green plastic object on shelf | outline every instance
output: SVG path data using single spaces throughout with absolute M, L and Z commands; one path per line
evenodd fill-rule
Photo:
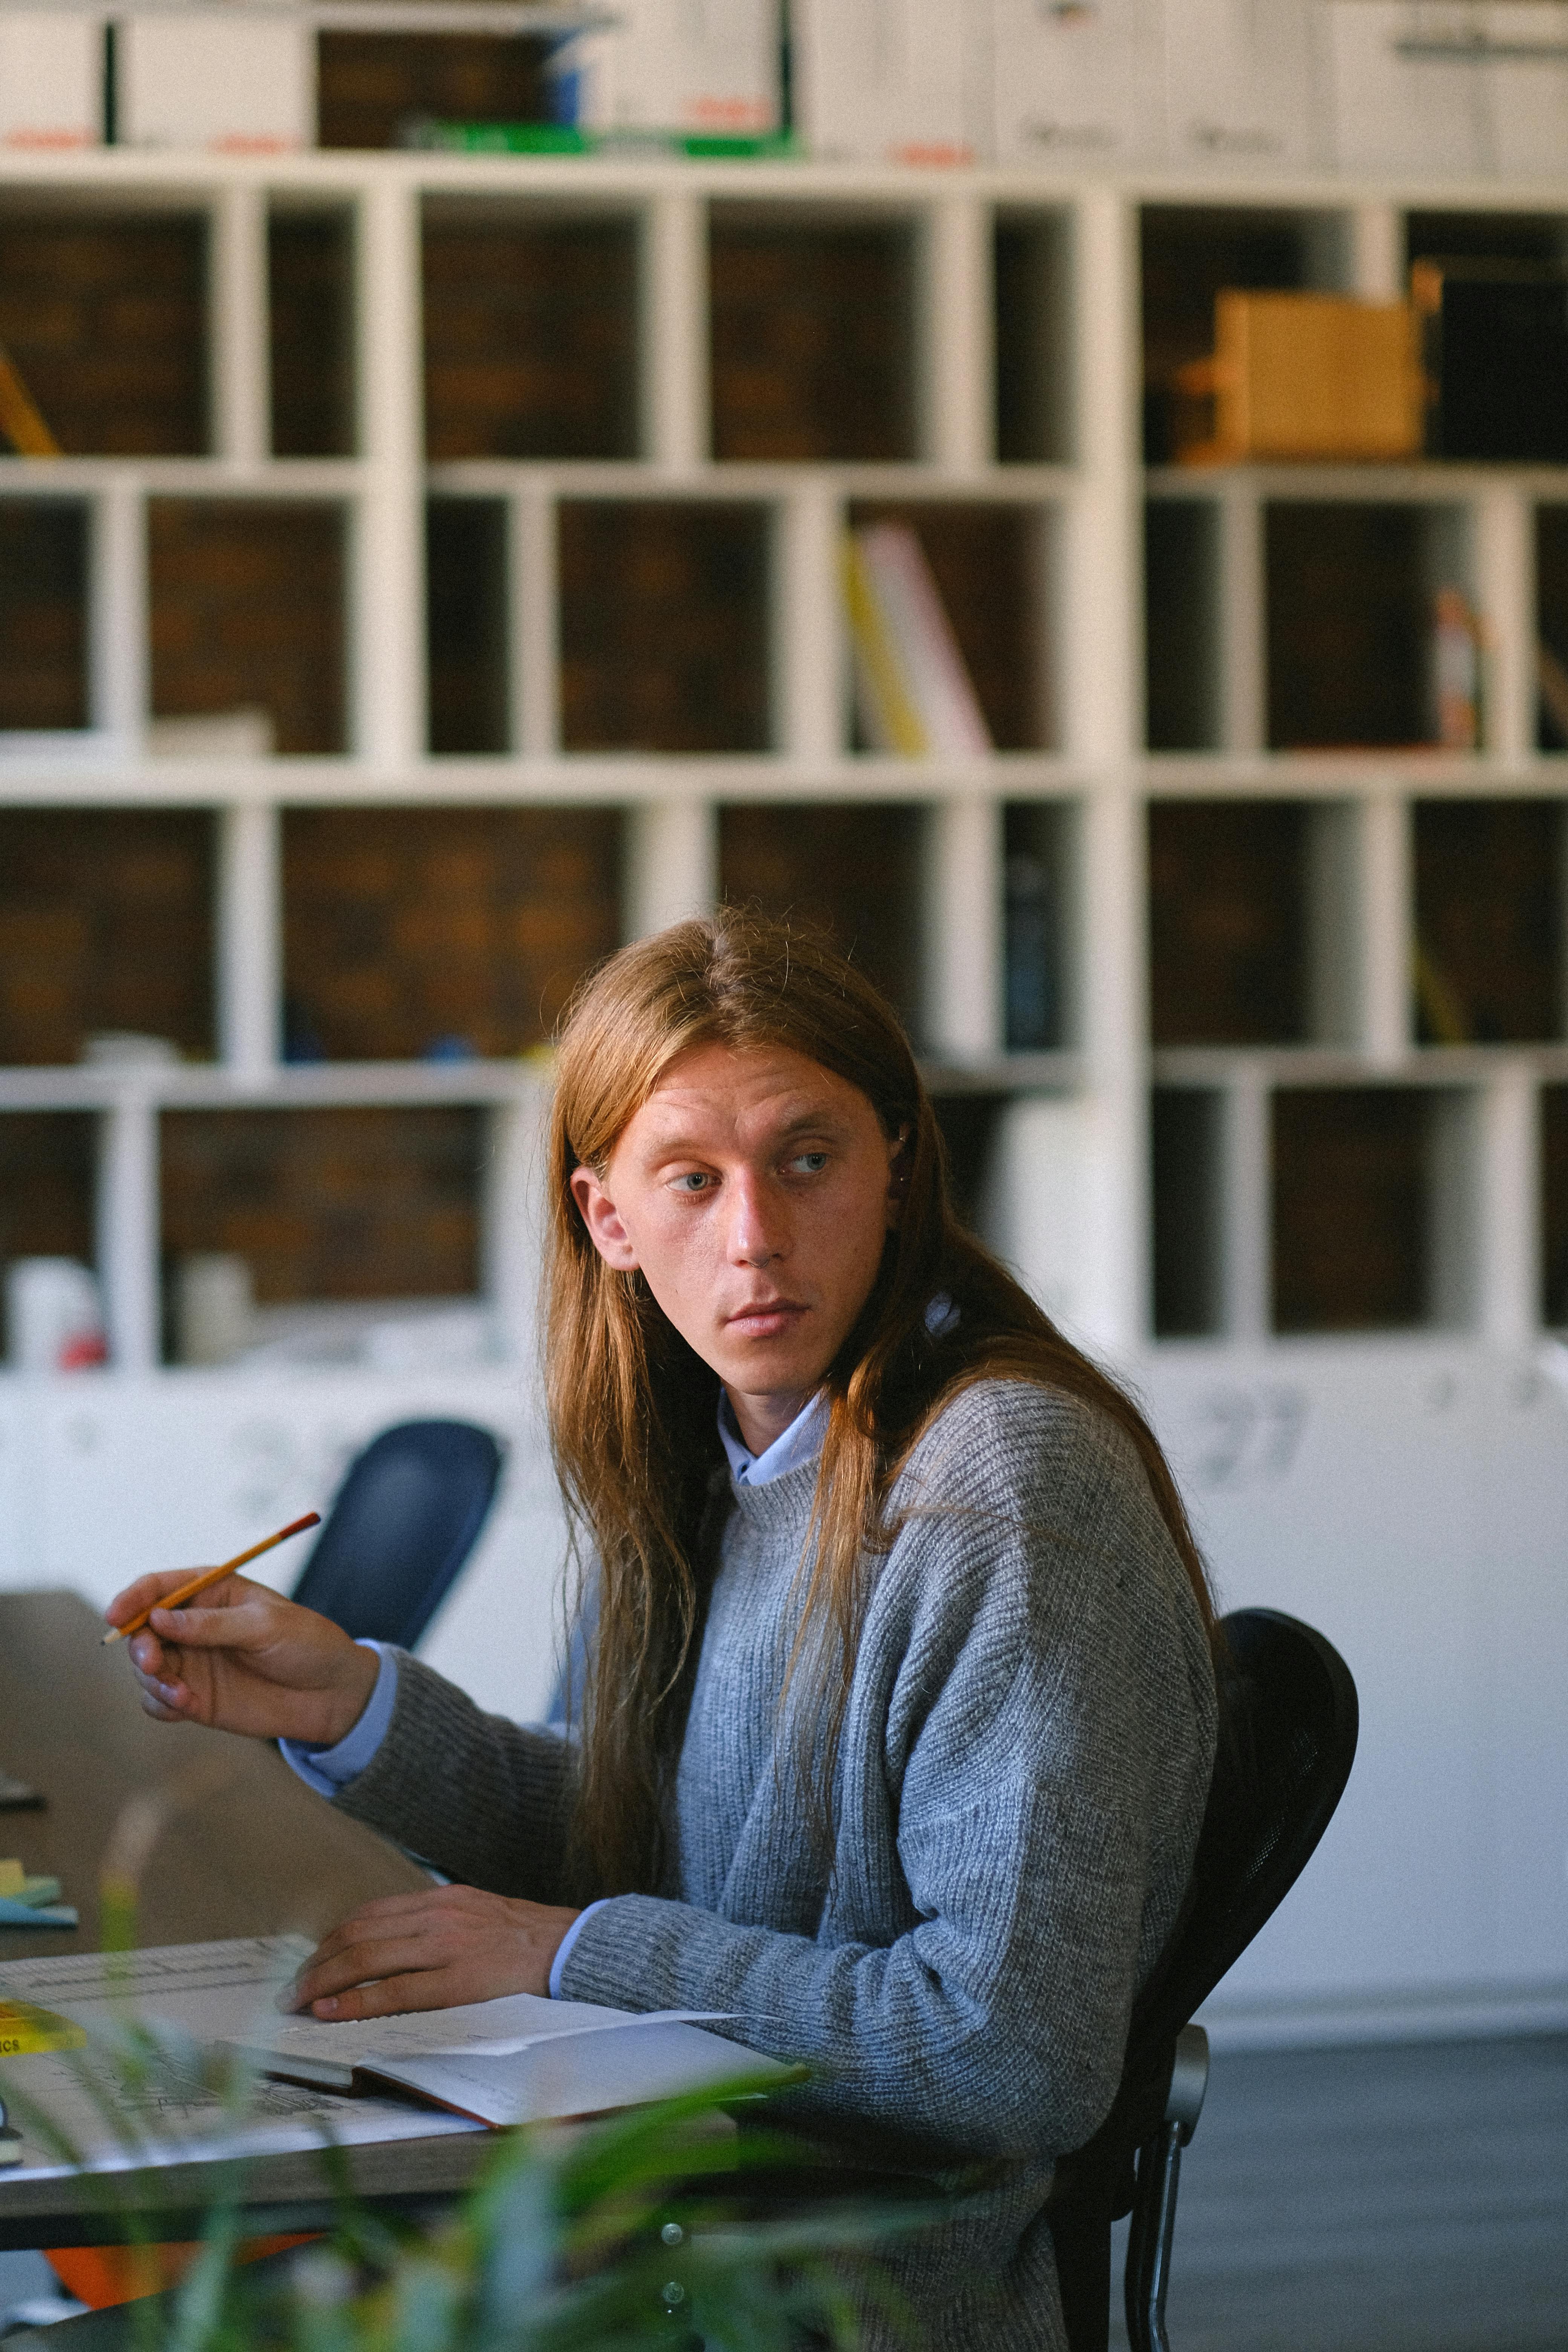
M 743 158 L 764 160 L 798 157 L 804 152 L 791 132 L 753 136 L 648 132 L 595 132 L 573 125 L 531 122 L 464 122 L 419 118 L 405 125 L 401 141 L 405 147 L 449 152 L 562 155 L 679 154 L 697 160 Z

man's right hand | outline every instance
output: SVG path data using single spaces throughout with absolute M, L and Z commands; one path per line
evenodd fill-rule
M 233 1576 L 178 1611 L 154 1605 L 191 1578 L 188 1570 L 143 1576 L 114 1598 L 104 1613 L 110 1626 L 123 1623 L 152 1606 L 151 1621 L 128 1644 L 144 1710 L 163 1721 L 195 1723 L 254 1737 L 285 1738 L 317 1746 L 335 1745 L 357 1722 L 376 1684 L 377 1654 L 360 1646 L 331 1622 L 241 1576 Z

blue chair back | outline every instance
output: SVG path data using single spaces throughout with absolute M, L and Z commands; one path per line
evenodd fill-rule
M 452 1585 L 479 1535 L 494 1497 L 503 1458 L 501 1446 L 489 1432 L 465 1422 L 429 1420 L 399 1423 L 378 1435 L 353 1462 L 291 1597 L 331 1620 L 356 1639 L 376 1639 L 412 1650 Z

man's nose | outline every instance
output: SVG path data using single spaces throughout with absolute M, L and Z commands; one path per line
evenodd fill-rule
M 788 1245 L 787 1217 L 784 1207 L 766 1183 L 748 1176 L 733 1180 L 731 1186 L 731 1219 L 730 1240 L 731 1254 L 735 1262 L 761 1265 L 786 1254 Z

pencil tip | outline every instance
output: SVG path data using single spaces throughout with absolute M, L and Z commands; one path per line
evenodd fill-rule
M 107 1632 L 101 1639 L 101 1645 L 107 1646 L 121 1638 L 121 1629 L 115 1627 Z

